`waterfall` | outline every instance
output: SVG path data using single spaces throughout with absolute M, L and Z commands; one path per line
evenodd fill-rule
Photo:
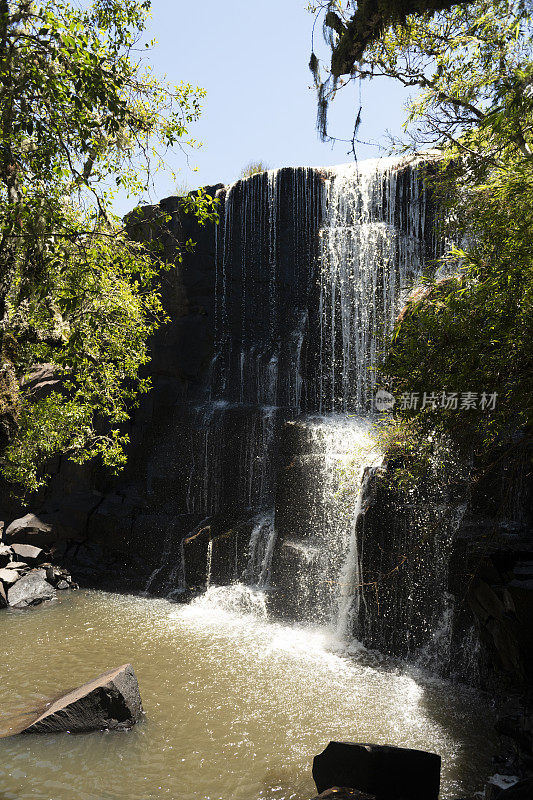
M 431 202 L 418 160 L 384 159 L 324 169 L 305 168 L 272 170 L 237 182 L 220 192 L 221 217 L 216 236 L 214 327 L 214 351 L 206 400 L 197 409 L 191 449 L 194 455 L 187 496 L 187 512 L 202 520 L 202 530 L 186 539 L 185 562 L 203 558 L 204 585 L 221 601 L 220 584 L 227 584 L 234 604 L 257 589 L 267 589 L 269 610 L 305 622 L 327 625 L 340 638 L 356 637 L 374 644 L 379 638 L 374 596 L 381 543 L 368 541 L 364 523 L 375 481 L 384 459 L 371 434 L 375 419 L 374 396 L 379 384 L 378 365 L 398 312 L 429 258 L 435 256 Z M 391 616 L 400 627 L 418 621 L 416 586 Z M 436 620 L 427 621 L 421 646 L 447 637 L 445 610 L 441 608 L 441 639 Z M 444 594 L 446 549 L 450 540 L 445 534 L 438 585 Z
M 398 160 L 383 159 L 336 167 L 330 172 L 325 189 L 326 210 L 320 232 L 321 240 L 320 293 L 319 307 L 320 355 L 317 373 L 317 403 L 319 411 L 371 411 L 376 385 L 376 370 L 379 352 L 383 348 L 407 292 L 423 269 L 426 243 L 426 210 L 427 196 L 422 186 L 422 178 L 415 166 L 399 173 Z
M 293 468 L 298 470 L 298 482 L 302 488 L 301 496 L 303 512 L 298 518 L 293 535 L 284 537 L 275 571 L 284 564 L 284 576 L 277 572 L 276 578 L 283 584 L 291 578 L 292 584 L 289 596 L 283 598 L 285 609 L 290 608 L 291 615 L 302 621 L 331 625 L 340 634 L 347 633 L 353 605 L 359 596 L 361 579 L 355 526 L 361 501 L 363 477 L 367 469 L 380 464 L 382 457 L 372 437 L 370 420 L 363 418 L 331 414 L 319 417 L 304 417 L 290 424 L 298 455 Z
M 310 168 L 272 170 L 237 182 L 226 191 L 221 221 L 216 232 L 215 345 L 214 367 L 210 390 L 211 397 L 238 403 L 291 408 L 292 413 L 299 413 L 301 400 L 300 361 L 310 290 L 314 282 L 314 270 L 317 259 L 316 233 L 322 209 L 323 183 L 316 171 Z
M 400 307 L 424 266 L 428 248 L 427 221 L 427 196 L 419 169 L 390 159 L 334 167 L 325 174 L 322 219 L 319 232 L 320 246 L 316 319 L 318 339 L 308 393 L 321 417 L 307 413 L 296 421 L 297 433 L 290 431 L 289 459 L 298 471 L 297 485 L 305 488 L 305 513 L 296 512 L 289 498 L 282 501 L 290 505 L 291 512 L 278 515 L 277 528 L 284 528 L 274 567 L 276 584 L 283 586 L 292 581 L 291 591 L 277 603 L 296 618 L 330 625 L 340 638 L 363 635 L 362 623 L 367 609 L 361 533 L 357 528 L 371 478 L 383 459 L 371 437 L 379 356 L 386 344 Z

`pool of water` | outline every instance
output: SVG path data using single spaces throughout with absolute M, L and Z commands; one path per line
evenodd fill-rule
M 312 758 L 333 739 L 387 743 L 436 751 L 443 759 L 442 799 L 450 800 L 480 787 L 488 772 L 492 747 L 490 711 L 472 693 L 451 684 L 381 665 L 361 648 L 347 648 L 324 630 L 289 626 L 266 620 L 262 597 L 242 587 L 212 590 L 186 607 L 161 600 L 90 591 L 63 594 L 54 602 L 25 612 L 1 611 L 1 709 L 3 720 L 20 710 L 82 683 L 112 667 L 131 662 L 138 676 L 146 718 L 129 732 L 19 736 L 0 740 L 0 800 L 260 800 L 307 800 L 315 794 L 311 773 Z

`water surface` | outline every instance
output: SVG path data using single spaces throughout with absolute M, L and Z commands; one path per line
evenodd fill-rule
M 187 607 L 165 601 L 89 591 L 61 595 L 57 601 L 27 612 L 2 611 L 0 708 L 5 716 L 86 681 L 112 667 L 131 661 L 138 677 L 147 718 L 130 732 L 20 736 L 0 741 L 0 789 L 2 800 L 258 800 L 307 800 L 315 794 L 311 773 L 311 759 L 333 739 L 379 742 L 432 750 L 443 756 L 442 798 L 448 800 L 480 787 L 489 769 L 489 755 L 492 749 L 490 715 L 473 694 L 448 684 L 378 665 L 363 651 L 348 652 L 324 630 L 293 627 L 266 621 L 262 598 L 244 587 L 214 589 Z

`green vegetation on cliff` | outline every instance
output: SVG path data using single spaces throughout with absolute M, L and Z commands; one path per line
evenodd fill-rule
M 117 470 L 124 462 L 127 437 L 119 431 L 139 393 L 147 391 L 149 382 L 139 378 L 139 370 L 148 360 L 147 338 L 164 320 L 152 252 L 128 239 L 119 219 L 112 214 L 113 195 L 120 189 L 133 199 L 142 195 L 168 147 L 194 144 L 187 130 L 199 114 L 203 90 L 184 84 L 174 87 L 156 79 L 139 58 L 138 47 L 150 5 L 149 0 L 97 0 L 85 9 L 64 0 L 0 0 L 0 441 L 1 471 L 8 480 L 33 490 L 41 483 L 39 467 L 51 455 L 63 452 L 79 463 L 98 455 L 107 466 Z M 50 364 L 62 387 L 46 396 L 31 395 L 22 388 L 25 378 L 37 363 Z M 203 219 L 214 214 L 208 198 L 200 194 L 193 210 Z

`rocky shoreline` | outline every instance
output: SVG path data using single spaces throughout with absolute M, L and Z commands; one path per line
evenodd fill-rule
M 20 519 L 12 522 L 4 532 L 4 523 L 0 521 L 0 608 L 10 608 L 21 609 L 37 605 L 55 598 L 58 592 L 79 588 L 77 583 L 73 580 L 70 570 L 57 562 L 54 546 L 42 547 L 37 545 L 38 537 L 30 544 Z

